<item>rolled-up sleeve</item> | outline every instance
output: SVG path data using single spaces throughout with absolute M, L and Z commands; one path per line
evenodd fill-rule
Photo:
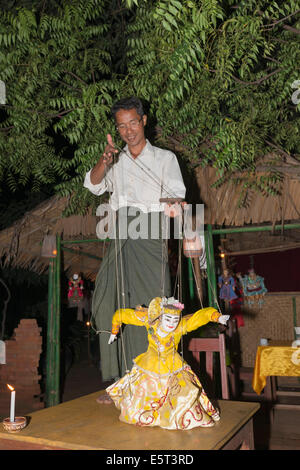
M 93 194 L 98 195 L 104 194 L 107 191 L 112 191 L 112 184 L 109 179 L 107 174 L 99 184 L 94 184 L 91 182 L 90 173 L 91 175 L 91 170 L 86 173 L 83 186 L 93 193 Z

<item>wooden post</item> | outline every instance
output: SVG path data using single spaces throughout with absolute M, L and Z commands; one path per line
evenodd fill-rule
M 49 266 L 48 295 L 48 313 L 47 336 L 46 367 L 46 399 L 45 401 L 46 407 L 54 406 L 60 403 L 60 310 L 60 285 L 61 255 L 60 238 L 58 235 L 56 247 L 57 252 L 55 258 L 50 259 Z
M 215 269 L 214 250 L 213 241 L 212 226 L 207 224 L 207 229 L 204 233 L 205 239 L 206 254 L 207 262 L 207 269 L 208 291 L 209 305 L 217 309 L 218 309 L 217 300 L 217 293 L 216 274 Z
M 55 315 L 55 375 L 54 398 L 54 404 L 56 405 L 60 403 L 60 353 L 60 327 L 61 305 L 61 248 L 60 237 L 61 236 L 57 235 L 57 254 L 54 265 L 55 269 L 55 289 L 54 293 L 55 297 L 55 304 L 56 308 Z
M 55 309 L 53 291 L 53 277 L 54 268 L 53 270 L 54 259 L 50 259 L 49 265 L 48 278 L 48 311 L 47 334 L 46 363 L 46 397 L 45 402 L 46 408 L 53 405 L 52 397 L 53 399 L 54 375 L 54 344 L 55 330 L 54 315 Z

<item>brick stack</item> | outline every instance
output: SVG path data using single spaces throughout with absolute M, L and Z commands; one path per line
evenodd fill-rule
M 42 345 L 41 328 L 39 328 L 35 319 L 22 319 L 19 325 L 14 331 L 12 339 L 5 341 L 6 347 L 6 364 L 0 364 L 0 413 L 3 418 L 9 416 L 10 404 L 10 393 L 6 384 L 12 385 L 16 391 L 16 415 L 23 415 L 27 413 L 44 407 L 44 403 L 41 400 L 41 391 L 39 381 L 41 377 L 38 373 L 38 369 Z

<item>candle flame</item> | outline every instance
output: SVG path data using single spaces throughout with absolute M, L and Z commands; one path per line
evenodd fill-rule
M 7 387 L 12 391 L 14 391 L 14 387 L 10 386 L 12 385 L 7 384 Z

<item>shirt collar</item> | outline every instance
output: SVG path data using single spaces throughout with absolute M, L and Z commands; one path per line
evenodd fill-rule
M 146 144 L 142 150 L 142 151 L 137 158 L 139 159 L 141 157 L 146 154 L 150 153 L 154 155 L 155 155 L 154 149 L 152 145 L 151 144 L 147 138 L 146 140 Z M 128 152 L 130 154 L 127 143 L 123 150 Z

